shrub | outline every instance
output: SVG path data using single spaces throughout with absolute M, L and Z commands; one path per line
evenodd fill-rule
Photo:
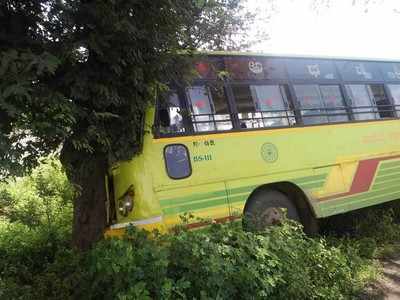
M 309 238 L 304 235 L 299 225 L 293 222 L 287 222 L 280 226 L 254 233 L 243 231 L 240 223 L 214 224 L 202 230 L 187 231 L 182 225 L 174 233 L 162 235 L 130 228 L 124 238 L 103 240 L 87 253 L 81 254 L 74 252 L 69 246 L 73 190 L 56 160 L 48 159 L 29 176 L 0 185 L 0 299 L 208 299 L 350 299 L 357 294 L 365 281 L 365 273 L 376 248 L 376 240 L 368 236 L 356 239 L 344 238 Z M 372 234 L 377 234 L 392 222 L 387 216 Z M 368 227 L 360 222 L 355 232 L 365 232 Z M 384 240 L 395 238 L 396 232 L 387 232 Z
M 131 228 L 125 239 L 112 239 L 100 242 L 84 259 L 88 272 L 81 286 L 81 297 L 89 299 L 146 299 L 231 299 L 350 299 L 362 285 L 358 280 L 356 269 L 352 269 L 348 258 L 338 247 L 329 247 L 323 239 L 312 239 L 305 237 L 298 225 L 288 224 L 260 233 L 250 233 L 242 230 L 240 224 L 229 224 L 225 225 L 213 224 L 209 228 L 199 231 L 181 231 L 173 235 L 157 235 L 150 240 L 145 232 Z
M 0 184 L 0 299 L 30 298 L 37 299 L 41 297 L 34 297 L 42 286 L 38 283 L 47 271 L 48 266 L 54 265 L 59 252 L 69 248 L 72 217 L 72 200 L 74 191 L 61 169 L 60 163 L 52 157 L 43 160 L 41 165 L 28 176 L 16 179 Z M 46 280 L 47 284 L 51 285 L 52 281 Z M 61 276 L 62 272 L 56 275 Z
M 370 207 L 331 217 L 323 220 L 322 225 L 323 232 L 328 235 L 341 236 L 346 235 L 358 239 L 368 238 L 375 240 L 376 244 L 380 246 L 385 244 L 399 241 L 400 237 L 400 201 L 394 201 L 375 206 Z

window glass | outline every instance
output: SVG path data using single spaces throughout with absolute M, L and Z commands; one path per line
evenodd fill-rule
M 252 97 L 254 100 L 256 111 L 261 112 L 263 121 L 265 127 L 278 126 L 288 126 L 290 122 L 292 126 L 295 122 L 294 116 L 292 111 L 287 112 L 288 108 L 286 95 L 286 91 L 281 86 L 277 85 L 254 85 L 250 86 Z
M 169 145 L 165 147 L 164 152 L 164 157 L 168 176 L 173 179 L 180 179 L 185 178 L 191 175 L 191 168 L 189 154 L 187 149 L 184 145 L 178 144 L 172 144 L 174 145 Z
M 308 79 L 329 80 L 333 80 L 337 79 L 337 74 L 333 62 L 328 60 L 304 59 L 287 59 L 287 67 L 290 77 L 294 79 Z
M 260 111 L 283 110 L 286 109 L 280 89 L 278 85 L 254 85 L 250 86 L 253 97 L 255 103 L 256 111 Z
M 329 122 L 344 122 L 349 120 L 345 107 L 344 100 L 339 86 L 335 85 L 320 85 L 320 89 L 323 101 L 326 109 L 326 113 L 328 114 L 328 118 Z M 336 108 L 343 108 L 341 109 L 334 109 Z
M 233 85 L 232 87 L 241 128 L 251 128 L 272 127 L 293 125 L 295 122 L 293 111 L 288 109 L 287 92 L 284 86 L 274 85 Z
M 232 88 L 235 100 L 237 111 L 241 113 L 251 113 L 255 112 L 255 108 L 254 103 L 250 89 L 250 85 L 232 85 Z
M 396 106 L 394 108 L 396 112 L 397 117 L 400 117 L 400 84 L 389 84 L 388 87 L 390 91 L 393 100 L 393 104 Z
M 300 106 L 303 123 L 307 125 L 312 124 L 317 124 L 329 122 L 325 112 L 324 105 L 320 91 L 318 85 L 294 85 L 295 92 Z
M 166 100 L 161 100 L 159 103 L 158 114 L 160 127 L 160 133 L 175 133 L 186 132 L 183 123 L 182 112 L 178 96 L 176 92 L 172 91 L 166 98 Z
M 232 90 L 235 98 L 236 108 L 238 112 L 238 116 L 241 128 L 258 128 L 263 127 L 263 123 L 261 117 L 261 113 L 256 113 L 254 102 L 251 90 L 249 85 L 233 85 Z
M 377 80 L 382 80 L 380 72 L 377 63 L 371 62 L 346 61 L 345 61 L 337 61 L 336 64 L 343 79 L 344 80 L 354 81 Z
M 370 93 L 373 97 L 374 101 L 377 106 L 378 112 L 380 118 L 392 118 L 393 116 L 393 108 L 389 100 L 386 96 L 385 89 L 384 91 L 384 86 L 381 84 L 370 84 L 372 85 L 368 85 L 368 86 Z
M 232 124 L 230 117 L 225 90 L 221 87 L 194 86 L 194 87 L 187 88 L 187 97 L 189 101 L 191 109 L 193 126 L 196 132 L 221 130 L 227 130 L 232 129 Z
M 211 98 L 208 91 L 205 86 L 196 86 L 187 89 L 188 93 L 188 96 L 190 101 L 193 114 L 197 115 L 208 114 L 212 114 Z
M 385 80 L 390 81 L 399 81 L 400 79 L 400 63 L 380 63 L 380 68 L 384 77 Z
M 372 100 L 369 92 L 366 85 L 346 85 L 346 89 L 351 101 L 352 111 L 356 120 L 364 120 L 375 119 L 376 115 L 373 108 L 374 104 L 373 99 Z M 363 108 L 356 108 L 361 107 Z

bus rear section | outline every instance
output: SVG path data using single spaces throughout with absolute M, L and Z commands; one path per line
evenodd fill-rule
M 110 228 L 115 230 L 123 228 L 128 224 L 165 230 L 180 223 L 180 216 L 187 213 L 221 222 L 238 218 L 244 215 L 253 216 L 258 215 L 260 226 L 267 226 L 279 222 L 282 217 L 281 208 L 286 209 L 288 216 L 302 223 L 311 231 L 316 219 L 396 199 L 400 196 L 398 175 L 400 171 L 400 128 L 399 124 L 400 82 L 400 64 L 393 62 L 361 61 L 312 58 L 284 58 L 242 55 L 215 55 L 204 58 L 196 64 L 199 77 L 189 86 L 172 87 L 155 109 L 150 109 L 145 122 L 155 130 L 145 133 L 143 153 L 129 162 L 124 162 L 112 170 L 115 205 L 119 209 Z M 120 201 L 130 193 L 134 197 L 132 210 L 127 213 Z M 230 74 L 223 81 L 215 73 L 221 70 Z M 201 221 L 193 220 L 188 226 L 193 228 L 203 226 Z

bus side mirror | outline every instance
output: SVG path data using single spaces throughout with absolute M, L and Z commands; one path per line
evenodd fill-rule
M 162 108 L 161 110 L 160 108 L 159 115 L 160 125 L 163 127 L 169 127 L 171 124 L 171 122 L 168 109 L 164 108 Z

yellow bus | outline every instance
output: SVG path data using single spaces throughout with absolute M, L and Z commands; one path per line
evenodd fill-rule
M 282 208 L 286 209 L 288 217 L 302 223 L 307 231 L 315 230 L 316 219 L 334 215 L 400 198 L 400 62 L 392 61 L 305 57 L 285 57 L 257 54 L 223 52 L 200 56 L 195 65 L 198 75 L 189 87 L 179 83 L 171 86 L 168 93 L 159 97 L 156 107 L 148 109 L 145 117 L 142 153 L 129 161 L 121 162 L 111 168 L 107 178 L 110 198 L 108 202 L 109 222 L 108 234 L 120 234 L 129 224 L 148 229 L 167 230 L 180 222 L 180 215 L 190 213 L 197 217 L 212 219 L 218 222 L 239 218 L 244 215 L 258 216 L 259 226 L 267 226 L 282 220 Z M 193 228 L 203 226 L 202 222 L 193 221 L 188 226 Z

